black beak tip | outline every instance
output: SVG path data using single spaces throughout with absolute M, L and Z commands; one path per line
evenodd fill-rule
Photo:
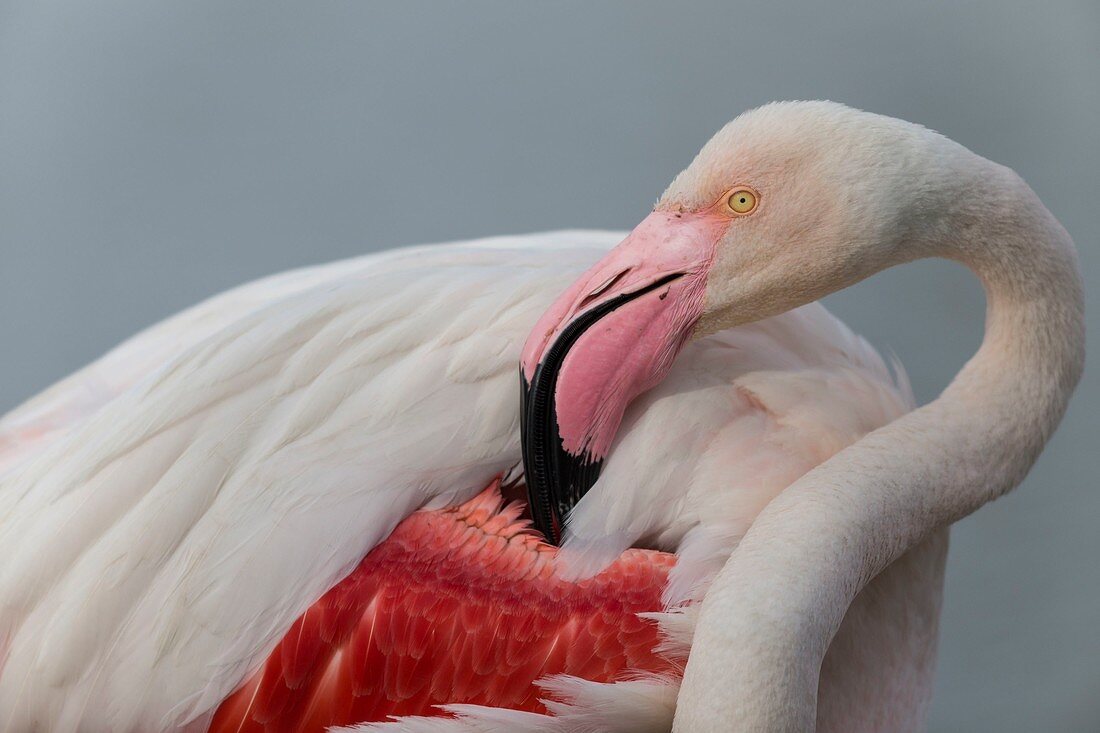
M 553 545 L 560 544 L 565 517 L 598 478 L 602 465 L 601 461 L 594 460 L 586 453 L 576 455 L 564 449 L 559 434 L 553 395 L 553 390 L 556 383 L 556 367 L 550 372 L 540 363 L 530 384 L 521 373 L 521 439 L 525 478 L 530 509 L 535 528 Z

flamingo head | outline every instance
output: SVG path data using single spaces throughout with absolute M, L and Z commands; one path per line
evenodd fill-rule
M 744 114 L 721 129 L 665 191 L 652 212 L 621 242 L 554 301 L 531 332 L 522 353 L 524 463 L 535 523 L 551 541 L 559 540 L 563 517 L 596 479 L 628 403 L 663 379 L 683 345 L 693 338 L 790 310 L 847 286 L 896 262 L 923 256 L 919 242 L 939 240 L 916 235 L 937 223 L 936 212 L 948 208 L 950 188 L 926 172 L 929 155 L 951 159 L 960 147 L 919 126 L 825 102 L 775 103 Z

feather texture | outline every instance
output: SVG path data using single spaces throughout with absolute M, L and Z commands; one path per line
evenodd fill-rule
M 564 232 L 401 250 L 290 273 L 239 288 L 159 324 L 0 420 L 0 586 L 0 721 L 16 730 L 172 730 L 201 722 L 266 657 L 293 623 L 414 510 L 463 502 L 519 462 L 517 359 L 525 335 L 550 300 L 621 237 L 615 232 Z M 911 399 L 871 349 L 816 305 L 690 345 L 666 381 L 630 409 L 603 476 L 572 514 L 565 553 L 572 577 L 593 576 L 633 543 L 678 550 L 682 556 L 664 596 L 670 604 L 698 593 L 762 506 L 809 467 L 908 408 Z
M 675 556 L 647 550 L 629 550 L 596 577 L 575 584 L 560 578 L 555 565 L 556 550 L 529 531 L 518 503 L 502 507 L 498 481 L 459 507 L 417 512 L 402 522 L 356 569 L 298 619 L 260 669 L 218 709 L 209 733 L 321 733 L 330 726 L 439 712 L 433 706 L 461 704 L 545 713 L 558 703 L 540 701 L 546 690 L 535 685 L 540 678 L 566 675 L 584 680 L 610 682 L 628 672 L 679 674 L 677 663 L 656 653 L 658 626 L 637 616 L 641 612 L 661 609 L 661 591 Z

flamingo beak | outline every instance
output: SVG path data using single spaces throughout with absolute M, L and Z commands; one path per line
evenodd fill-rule
M 560 541 L 564 517 L 596 481 L 627 407 L 634 398 L 663 380 L 703 312 L 706 278 L 716 250 L 730 219 L 709 210 L 691 213 L 655 211 L 642 221 L 626 238 L 563 293 L 541 317 L 525 344 L 521 357 L 523 458 L 530 505 L 535 525 L 554 545 Z

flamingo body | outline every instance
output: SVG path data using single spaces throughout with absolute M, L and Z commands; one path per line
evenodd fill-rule
M 596 682 L 611 682 L 625 672 L 673 673 L 677 665 L 655 652 L 659 642 L 657 625 L 637 614 L 662 611 L 661 595 L 675 556 L 651 550 L 630 550 L 594 577 L 576 583 L 561 577 L 554 562 L 556 550 L 528 530 L 517 503 L 502 507 L 498 481 L 473 499 L 457 507 L 416 512 L 405 520 L 346 577 L 297 620 L 257 672 L 219 707 L 209 733 L 320 733 L 332 726 L 384 720 L 388 717 L 440 715 L 442 704 L 467 704 L 545 713 L 537 680 L 556 675 L 569 675 Z
M 0 419 L 0 677 L 0 730 L 99 731 L 204 731 L 219 707 L 263 671 L 283 675 L 269 661 L 295 626 L 411 514 L 461 505 L 520 463 L 517 366 L 523 340 L 555 296 L 624 237 L 622 233 L 583 231 L 508 237 L 394 251 L 275 276 L 227 292 L 157 325 Z M 637 543 L 677 554 L 657 601 L 657 630 L 684 655 L 695 618 L 681 609 L 699 599 L 762 507 L 805 472 L 911 407 L 912 398 L 875 351 L 817 304 L 689 343 L 663 382 L 629 407 L 599 482 L 571 511 L 558 561 L 561 583 L 596 576 Z M 574 730 L 668 731 L 679 677 L 600 682 L 611 669 L 562 678 L 551 664 L 538 682 L 551 701 L 553 717 L 515 709 L 498 730 Z M 455 730 L 475 730 L 501 708 L 474 704 L 456 712 Z M 321 683 L 299 672 L 262 690 L 274 702 L 299 679 Z M 411 620 L 423 609 L 410 599 L 399 609 Z M 319 635 L 318 660 L 337 652 Z M 395 730 L 420 730 L 411 715 Z M 517 706 L 531 703 L 529 679 Z M 638 672 L 652 667 L 643 655 Z

